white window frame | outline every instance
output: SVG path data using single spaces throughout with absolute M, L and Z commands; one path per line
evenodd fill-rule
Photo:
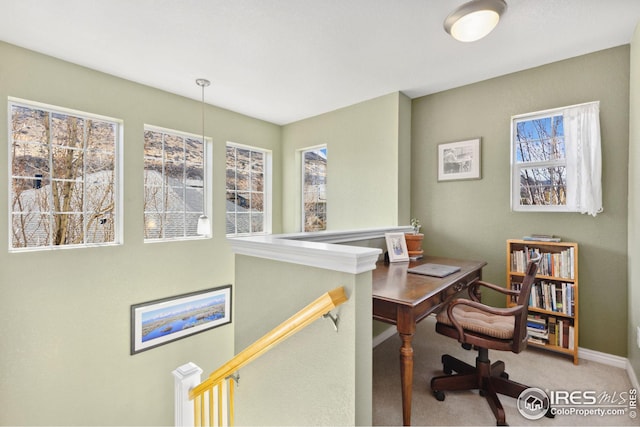
M 561 116 L 563 116 L 563 108 L 558 108 L 543 111 L 512 116 L 511 125 L 511 203 L 513 211 L 530 212 L 567 212 L 571 209 L 566 205 L 524 205 L 520 204 L 520 174 L 523 169 L 554 167 L 568 167 L 566 148 L 565 150 L 565 159 L 552 160 L 533 162 L 517 162 L 517 125 L 518 123 Z M 567 185 L 565 181 L 565 191 L 567 191 Z
M 7 121 L 8 125 L 8 197 L 8 229 L 9 233 L 8 244 L 9 252 L 29 252 L 47 250 L 58 250 L 122 245 L 123 241 L 123 193 L 122 189 L 123 183 L 122 160 L 123 121 L 116 118 L 96 114 L 14 97 L 8 97 Z M 112 211 L 114 230 L 114 240 L 102 243 L 88 243 L 61 245 L 54 245 L 51 240 L 45 245 L 29 247 L 13 247 L 13 202 L 12 198 L 13 172 L 12 156 L 13 138 L 11 125 L 12 121 L 12 111 L 14 106 L 31 109 L 45 111 L 49 114 L 62 114 L 72 116 L 86 120 L 97 120 L 114 125 L 114 168 L 113 175 L 114 179 L 113 194 L 114 207 Z M 53 204 L 49 204 L 49 213 L 52 217 Z M 83 180 L 85 172 L 83 169 Z M 86 146 L 83 150 L 84 154 Z
M 525 169 L 555 167 L 565 167 L 565 201 L 569 200 L 571 187 L 566 181 L 570 179 L 570 173 L 571 163 L 569 160 L 570 153 L 566 145 L 567 143 L 565 139 L 565 158 L 563 159 L 542 161 L 538 162 L 518 162 L 516 145 L 517 143 L 517 123 L 562 116 L 563 118 L 563 129 L 564 127 L 564 116 L 563 111 L 568 107 L 560 107 L 536 112 L 516 115 L 511 117 L 511 209 L 516 212 L 574 212 L 577 210 L 572 208 L 567 204 L 561 205 L 524 205 L 520 204 L 520 170 Z
M 235 237 L 253 235 L 267 235 L 272 233 L 272 174 L 272 151 L 263 148 L 227 141 L 225 148 L 225 157 L 227 147 L 231 147 L 238 149 L 248 150 L 252 152 L 258 152 L 263 154 L 263 163 L 264 167 L 263 172 L 263 208 L 263 231 L 259 232 L 237 233 L 237 225 L 235 233 L 226 233 L 226 237 Z M 231 212 L 227 211 L 226 207 L 227 203 L 226 194 L 229 190 L 226 185 L 226 166 L 225 168 L 225 231 L 226 229 L 226 218 Z
M 323 144 L 315 146 L 309 147 L 300 150 L 300 155 L 301 163 L 300 161 L 301 181 L 300 179 L 301 186 L 300 190 L 301 204 L 301 232 L 307 232 L 305 229 L 306 220 L 305 199 L 305 153 L 323 150 L 327 151 L 327 158 L 328 156 L 328 149 L 327 144 Z M 325 222 L 325 228 L 317 231 L 323 231 L 327 229 L 327 225 Z M 325 199 L 326 197 L 326 181 L 325 183 Z M 327 207 L 325 202 L 325 209 Z M 327 213 L 325 210 L 325 216 Z M 327 224 L 328 222 L 328 216 L 327 218 Z
M 601 180 L 602 166 L 601 141 L 599 111 L 599 101 L 585 103 L 516 116 L 512 116 L 511 161 L 512 170 L 511 179 L 511 203 L 513 211 L 564 212 L 577 212 L 594 216 L 603 211 L 602 200 L 602 184 Z M 526 121 L 555 116 L 563 116 L 563 136 L 565 159 L 561 161 L 552 160 L 540 162 L 517 163 L 516 137 L 517 123 Z M 556 167 L 560 165 L 565 167 L 564 173 L 565 205 L 520 205 L 520 169 L 535 167 Z
M 203 158 L 203 165 L 204 169 L 203 178 L 203 202 L 204 212 L 201 213 L 208 217 L 210 230 L 207 234 L 201 235 L 184 236 L 144 238 L 144 243 L 157 243 L 177 241 L 196 240 L 211 238 L 213 234 L 212 229 L 212 199 L 212 186 L 209 184 L 212 180 L 212 139 L 208 137 L 204 137 Z M 177 130 L 153 125 L 145 124 L 143 131 L 143 147 L 144 145 L 144 132 L 148 131 L 161 133 L 182 138 L 187 138 L 199 141 L 203 141 L 203 136 Z M 143 163 L 143 173 L 145 173 L 145 167 Z M 163 173 L 163 186 L 164 184 L 164 171 Z M 147 160 L 143 152 L 144 159 Z

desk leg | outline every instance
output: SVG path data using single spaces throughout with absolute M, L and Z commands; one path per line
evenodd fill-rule
M 413 383 L 413 349 L 412 347 L 413 333 L 408 334 L 400 333 L 402 344 L 400 351 L 401 375 L 402 395 L 403 417 L 403 426 L 411 426 L 412 387 Z

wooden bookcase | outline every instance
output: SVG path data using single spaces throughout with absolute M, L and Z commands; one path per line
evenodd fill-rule
M 509 239 L 507 243 L 507 285 L 512 289 L 520 289 L 528 259 L 535 253 L 541 253 L 543 257 L 539 264 L 535 283 L 532 289 L 528 313 L 529 313 L 528 330 L 530 331 L 528 345 L 564 354 L 573 357 L 574 364 L 578 364 L 578 288 L 578 243 L 536 241 Z M 513 297 L 507 296 L 507 306 L 514 306 Z

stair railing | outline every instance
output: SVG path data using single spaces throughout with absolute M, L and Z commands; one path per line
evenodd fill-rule
M 347 301 L 343 286 L 327 292 L 256 341 L 212 373 L 206 380 L 196 385 L 193 383 L 196 377 L 198 382 L 202 370 L 192 363 L 185 364 L 173 372 L 176 379 L 176 426 L 215 426 L 234 425 L 234 388 L 239 378 L 237 374 L 238 370 L 286 339 L 304 328 L 322 316 L 330 318 L 337 330 L 337 317 L 331 315 L 330 311 Z M 188 402 L 179 399 L 178 394 L 183 395 L 188 389 Z M 186 407 L 193 400 L 193 408 L 190 414 Z

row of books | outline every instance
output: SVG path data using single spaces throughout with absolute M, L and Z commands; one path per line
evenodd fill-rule
M 530 295 L 529 306 L 532 307 L 554 312 L 562 313 L 570 316 L 574 316 L 575 306 L 575 285 L 571 283 L 560 283 L 545 281 L 540 281 L 533 284 Z M 511 289 L 520 291 L 521 287 L 521 283 L 517 282 L 511 282 Z M 511 300 L 515 303 L 518 297 L 512 296 Z
M 572 350 L 574 349 L 575 333 L 575 329 L 571 321 L 566 319 L 560 319 L 553 316 L 546 317 L 537 315 L 529 315 L 527 321 L 528 340 L 534 343 L 557 346 Z
M 514 250 L 511 254 L 511 271 L 520 272 L 525 272 L 526 267 L 530 259 L 542 254 L 542 258 L 538 266 L 538 270 L 537 274 L 541 275 L 571 279 L 575 279 L 574 263 L 575 252 L 573 246 L 557 253 L 541 252 L 539 248 L 530 248 L 525 246 L 523 250 Z

